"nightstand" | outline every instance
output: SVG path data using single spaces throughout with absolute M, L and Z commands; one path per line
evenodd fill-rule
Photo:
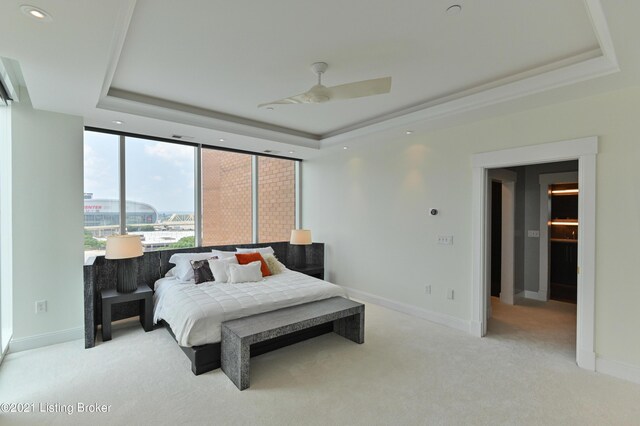
M 302 273 L 319 279 L 324 280 L 324 265 L 307 265 L 302 267 L 297 267 L 293 266 L 288 268 L 294 271 Z
M 111 328 L 112 306 L 119 303 L 134 301 L 139 301 L 140 309 L 140 322 L 146 332 L 153 330 L 153 302 L 152 298 L 153 292 L 147 285 L 139 285 L 135 291 L 130 293 L 118 293 L 115 289 L 101 290 L 102 321 L 102 340 L 105 341 L 111 340 Z

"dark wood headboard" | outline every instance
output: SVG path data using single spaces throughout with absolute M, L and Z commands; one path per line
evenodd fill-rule
M 84 266 L 84 305 L 85 327 L 85 348 L 95 347 L 95 342 L 97 326 L 101 323 L 101 308 L 99 300 L 100 290 L 116 288 L 117 266 L 117 261 L 106 260 L 103 255 L 87 260 Z M 287 266 L 293 265 L 294 257 L 294 251 L 288 242 L 274 242 L 270 243 L 212 246 L 147 252 L 141 257 L 135 259 L 138 285 L 145 284 L 153 289 L 155 281 L 163 277 L 173 265 L 168 262 L 173 253 L 183 253 L 206 252 L 214 249 L 226 251 L 234 251 L 238 248 L 253 248 L 270 246 L 274 249 L 276 257 Z M 113 306 L 112 318 L 114 321 L 139 315 L 139 305 L 134 301 Z M 305 247 L 307 264 L 318 265 L 324 265 L 324 243 L 314 243 Z

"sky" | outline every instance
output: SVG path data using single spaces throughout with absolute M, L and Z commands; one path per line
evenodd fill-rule
M 126 183 L 126 200 L 150 204 L 159 212 L 194 212 L 194 175 L 195 147 L 127 137 L 125 145 Z M 119 147 L 119 135 L 85 131 L 84 154 L 84 192 L 93 193 L 93 199 L 119 199 L 118 151 Z

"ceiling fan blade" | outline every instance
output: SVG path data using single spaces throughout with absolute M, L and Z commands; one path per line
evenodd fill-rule
M 307 100 L 305 96 L 307 92 L 301 94 L 286 98 L 270 102 L 257 105 L 259 109 L 260 108 L 271 105 L 284 104 L 296 104 L 307 103 Z
M 385 78 L 380 78 L 345 84 L 331 87 L 328 88 L 330 95 L 330 100 L 341 100 L 389 93 L 391 89 L 391 77 L 383 77 Z

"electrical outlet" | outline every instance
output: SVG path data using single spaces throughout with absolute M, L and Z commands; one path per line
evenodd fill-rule
M 443 245 L 453 245 L 453 236 L 438 236 L 437 239 L 438 244 Z
M 527 236 L 531 238 L 539 238 L 540 236 L 540 231 L 538 230 L 528 230 Z
M 447 299 L 452 300 L 454 299 L 454 291 L 453 289 L 449 289 L 447 292 Z
M 431 285 L 426 285 L 425 288 L 425 293 L 430 295 L 431 293 Z
M 38 314 L 47 312 L 47 301 L 45 300 L 39 300 L 41 301 L 36 301 L 36 312 L 34 313 Z

